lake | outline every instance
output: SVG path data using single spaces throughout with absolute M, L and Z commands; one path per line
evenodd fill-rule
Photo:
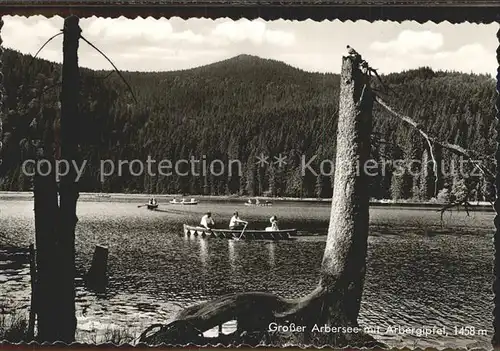
M 103 329 L 127 327 L 131 332 L 138 332 L 153 323 L 167 323 L 183 307 L 229 293 L 248 291 L 267 291 L 291 298 L 306 295 L 316 284 L 325 243 L 330 209 L 330 204 L 293 202 L 277 203 L 271 207 L 245 207 L 242 202 L 218 201 L 205 201 L 196 206 L 170 206 L 160 199 L 160 212 L 138 208 L 142 201 L 87 200 L 78 203 L 79 219 L 76 236 L 78 340 L 94 342 Z M 383 330 L 389 326 L 415 327 L 430 326 L 445 326 L 449 336 L 432 335 L 425 337 L 379 334 L 376 338 L 394 347 L 452 347 L 479 346 L 490 348 L 493 301 L 493 212 L 454 212 L 445 214 L 442 222 L 436 209 L 375 207 L 370 210 L 370 231 L 366 279 L 359 321 L 361 326 L 379 327 Z M 0 313 L 11 313 L 13 309 L 23 310 L 29 308 L 30 282 L 26 248 L 34 240 L 33 199 L 16 199 L 0 200 Z M 182 235 L 182 223 L 197 224 L 206 210 L 211 211 L 218 226 L 227 227 L 232 210 L 238 210 L 241 218 L 250 221 L 249 229 L 267 227 L 270 215 L 277 215 L 281 228 L 296 228 L 305 236 L 291 242 L 252 242 L 215 239 L 186 238 Z M 81 278 L 90 265 L 94 248 L 98 244 L 109 246 L 109 286 L 105 294 L 97 294 L 85 289 Z M 454 335 L 454 327 L 470 326 L 486 331 L 487 335 L 474 336 Z

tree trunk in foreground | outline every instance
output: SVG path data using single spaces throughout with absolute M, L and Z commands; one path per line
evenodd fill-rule
M 46 156 L 52 163 L 52 172 L 47 176 L 35 174 L 35 216 L 38 280 L 37 300 L 38 330 L 37 340 L 41 342 L 52 342 L 59 341 L 70 343 L 74 341 L 76 328 L 75 305 L 75 261 L 74 236 L 76 221 L 76 202 L 78 198 L 78 190 L 75 181 L 75 172 L 74 167 L 69 167 L 70 172 L 61 178 L 60 189 L 60 204 L 57 198 L 57 185 L 54 172 L 54 160 L 51 156 L 50 148 L 46 144 Z M 69 162 L 78 158 L 78 128 L 76 123 L 78 114 L 77 106 L 79 93 L 79 73 L 77 57 L 78 43 L 80 32 L 78 24 L 78 18 L 73 16 L 65 19 L 64 26 L 62 92 L 61 101 L 61 157 Z
M 54 171 L 46 175 L 48 168 L 42 167 L 42 174 L 37 172 L 34 177 L 34 199 L 35 221 L 36 251 L 37 281 L 36 297 L 35 298 L 38 330 L 37 333 L 37 338 L 40 342 L 57 340 L 55 309 L 58 303 L 57 298 L 57 278 L 56 273 L 58 263 L 54 254 L 57 249 L 56 234 L 56 227 L 58 210 L 57 195 L 57 186 Z M 51 164 L 54 165 L 53 159 Z
M 365 273 L 369 224 L 369 204 L 368 187 L 369 181 L 367 173 L 375 170 L 369 168 L 370 142 L 372 127 L 372 113 L 373 99 L 369 84 L 369 78 L 359 67 L 361 57 L 355 56 L 343 57 L 340 92 L 335 171 L 331 213 L 327 241 L 322 263 L 320 286 L 326 290 L 336 303 L 329 306 L 327 321 L 335 320 L 345 325 L 357 325 Z
M 61 325 L 60 334 L 67 342 L 74 341 L 76 328 L 75 305 L 75 227 L 78 220 L 76 213 L 76 206 L 79 195 L 76 170 L 74 164 L 80 165 L 81 161 L 79 157 L 78 103 L 80 90 L 80 76 L 78 64 L 78 47 L 81 30 L 79 26 L 79 19 L 75 16 L 69 16 L 64 23 L 63 57 L 62 78 L 61 109 L 61 158 L 70 163 L 69 173 L 61 177 L 60 186 L 60 220 L 59 237 L 61 260 L 61 307 Z
M 363 168 L 369 158 L 373 98 L 369 84 L 369 76 L 361 70 L 361 56 L 351 55 L 343 58 L 342 65 L 335 179 L 330 223 L 325 251 L 321 267 L 320 282 L 313 292 L 301 299 L 285 299 L 272 294 L 255 292 L 229 295 L 187 308 L 180 313 L 176 321 L 165 326 L 153 325 L 142 333 L 139 341 L 151 344 L 167 343 L 174 344 L 185 344 L 190 342 L 195 344 L 236 343 L 257 344 L 261 342 L 282 344 L 287 341 L 296 344 L 309 344 L 343 346 L 376 346 L 374 339 L 364 334 L 311 333 L 312 326 L 326 323 L 332 326 L 356 326 L 362 294 L 366 262 L 369 215 L 368 180 Z M 308 326 L 301 339 L 289 340 L 268 332 L 268 325 L 273 322 L 284 325 L 291 323 Z M 202 333 L 230 320 L 236 320 L 238 329 L 231 337 L 205 338 Z M 256 339 L 250 336 L 257 334 Z

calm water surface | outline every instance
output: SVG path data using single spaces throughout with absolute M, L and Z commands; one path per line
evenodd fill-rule
M 278 215 L 281 227 L 297 227 L 302 234 L 326 234 L 330 208 L 328 204 L 285 203 L 268 208 L 248 208 L 239 203 L 216 202 L 184 207 L 164 204 L 160 211 L 152 212 L 136 206 L 140 203 L 131 202 L 81 201 L 78 207 L 79 220 L 76 240 L 78 277 L 77 286 L 78 338 L 86 340 L 104 329 L 127 326 L 137 332 L 153 323 L 170 321 L 181 308 L 228 293 L 248 291 L 268 291 L 286 297 L 298 297 L 307 294 L 316 285 L 326 237 L 306 237 L 294 242 L 253 242 L 221 240 L 187 239 L 180 235 L 183 223 L 197 224 L 204 211 L 211 210 L 218 225 L 225 227 L 233 210 L 238 209 L 241 217 L 251 221 L 249 228 L 264 228 L 271 214 Z M 385 328 L 389 326 L 419 327 L 424 326 L 445 326 L 450 335 L 422 337 L 410 336 L 374 335 L 391 346 L 427 347 L 488 346 L 492 335 L 491 321 L 492 308 L 493 213 L 473 212 L 469 217 L 461 212 L 446 214 L 441 225 L 439 213 L 431 209 L 373 208 L 370 213 L 371 219 L 367 273 L 360 317 L 360 325 Z M 0 313 L 11 313 L 13 309 L 25 309 L 29 306 L 30 282 L 26 248 L 34 239 L 33 202 L 25 200 L 0 200 Z M 81 277 L 90 265 L 95 244 L 107 245 L 109 249 L 109 286 L 105 294 L 95 294 L 84 287 Z M 470 337 L 453 334 L 454 327 L 470 326 L 487 330 L 487 335 Z

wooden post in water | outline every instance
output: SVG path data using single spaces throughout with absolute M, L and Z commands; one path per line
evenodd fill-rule
M 104 291 L 106 287 L 108 282 L 107 275 L 107 270 L 108 248 L 100 245 L 96 245 L 90 269 L 86 275 L 85 279 L 88 287 L 97 291 Z

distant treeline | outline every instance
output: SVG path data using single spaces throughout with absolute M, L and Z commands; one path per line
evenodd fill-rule
M 308 73 L 277 61 L 243 55 L 199 68 L 180 71 L 141 73 L 123 72 L 124 76 L 132 88 L 137 102 L 116 73 L 82 69 L 81 97 L 79 126 L 83 158 L 89 162 L 81 182 L 81 191 L 171 193 L 223 195 L 235 194 L 253 196 L 328 197 L 332 195 L 332 176 L 303 172 L 303 156 L 307 161 L 316 156 L 310 166 L 319 172 L 321 160 L 335 160 L 336 128 L 338 113 L 339 75 Z M 385 99 L 401 112 L 412 117 L 442 140 L 458 144 L 484 156 L 481 162 L 491 162 L 495 147 L 494 102 L 496 97 L 495 82 L 491 76 L 435 71 L 428 68 L 386 75 L 382 78 L 391 91 Z M 60 65 L 6 50 L 4 60 L 7 115 L 4 120 L 4 146 L 0 171 L 0 190 L 29 190 L 33 182 L 20 171 L 21 160 L 31 157 L 44 145 L 55 145 L 59 126 Z M 398 159 L 429 161 L 429 148 L 422 136 L 375 104 L 372 143 L 372 158 L 381 165 Z M 100 160 L 147 160 L 148 156 L 156 160 L 168 159 L 174 162 L 180 159 L 221 160 L 226 166 L 231 159 L 241 160 L 242 174 L 233 170 L 218 176 L 209 173 L 204 176 L 182 175 L 131 176 L 125 167 L 124 174 L 107 176 L 102 183 L 99 172 Z M 436 196 L 434 186 L 435 176 L 429 163 L 426 172 L 412 169 L 402 174 L 390 166 L 371 178 L 370 194 L 372 198 L 427 200 Z M 442 165 L 438 179 L 439 197 L 457 196 L 472 188 L 471 199 L 486 200 L 493 198 L 492 184 L 479 176 L 449 175 L 449 168 L 459 160 L 448 151 L 436 149 L 434 153 Z M 286 165 L 282 167 L 259 167 L 257 155 L 286 156 Z M 329 163 L 323 163 L 323 173 L 330 174 Z M 411 167 L 422 167 L 414 163 Z

